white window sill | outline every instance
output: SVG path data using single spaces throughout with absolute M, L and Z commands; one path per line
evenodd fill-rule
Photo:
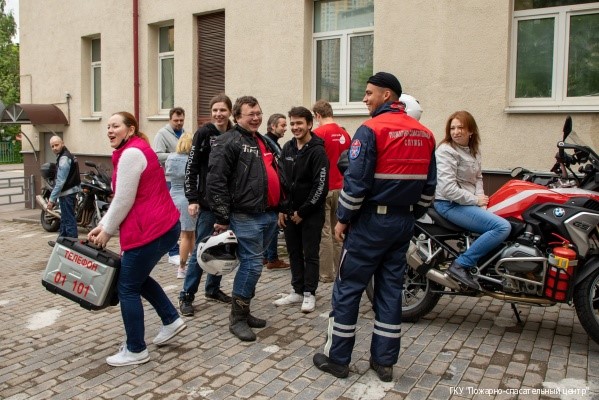
M 531 113 L 595 113 L 599 111 L 599 105 L 585 106 L 566 105 L 560 106 L 549 106 L 545 105 L 543 106 L 509 106 L 504 109 L 505 113 L 515 114 L 522 113 L 520 114 Z
M 169 119 L 169 118 L 168 114 L 164 115 L 155 115 L 147 117 L 148 120 L 151 121 L 168 121 Z
M 90 116 L 88 117 L 82 117 L 81 116 L 80 121 L 85 122 L 94 122 L 101 121 L 102 117 L 100 116 Z
M 368 116 L 369 112 L 366 106 L 359 108 L 340 108 L 333 106 L 332 105 L 333 110 L 333 114 L 335 117 L 348 116 Z

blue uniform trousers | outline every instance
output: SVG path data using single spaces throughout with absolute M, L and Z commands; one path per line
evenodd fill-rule
M 414 219 L 410 212 L 387 214 L 379 214 L 363 211 L 351 225 L 345 241 L 339 273 L 333 287 L 332 306 L 324 351 L 332 362 L 343 365 L 349 365 L 355 340 L 355 333 L 360 301 L 364 290 L 373 275 L 375 285 L 374 306 L 375 318 L 371 346 L 371 356 L 379 365 L 390 366 L 397 362 L 400 348 L 401 324 L 401 304 L 404 272 L 407 265 L 406 254 L 413 233 Z

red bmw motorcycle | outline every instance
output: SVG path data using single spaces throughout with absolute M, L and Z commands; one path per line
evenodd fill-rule
M 511 303 L 517 319 L 521 323 L 516 304 L 550 306 L 560 303 L 573 304 L 583 328 L 595 342 L 599 343 L 599 194 L 596 190 L 599 186 L 599 156 L 589 147 L 565 142 L 571 131 L 571 120 L 569 116 L 564 128 L 563 140 L 557 143 L 558 151 L 552 177 L 542 177 L 517 169 L 515 174 L 524 172 L 524 180 L 511 179 L 490 197 L 488 210 L 507 219 L 513 227 L 507 240 L 480 262 L 473 274 L 481 289 L 475 290 L 462 286 L 445 272 L 452 261 L 468 248 L 477 236 L 445 220 L 431 207 L 425 216 L 415 223 L 415 233 L 407 255 L 409 267 L 405 275 L 402 309 L 404 321 L 415 322 L 433 309 L 443 295 L 456 295 L 476 297 L 488 296 Z M 578 175 L 572 171 L 573 165 L 579 165 Z

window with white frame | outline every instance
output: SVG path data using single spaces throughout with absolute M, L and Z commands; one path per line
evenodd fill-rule
M 158 53 L 159 65 L 159 102 L 161 111 L 169 110 L 174 107 L 174 25 L 161 27 L 159 29 L 159 49 Z
M 374 4 L 374 0 L 314 0 L 313 58 L 313 100 L 325 99 L 337 110 L 345 110 L 350 111 L 364 108 L 362 102 L 367 79 L 373 74 Z
M 510 107 L 524 109 L 554 111 L 599 111 L 599 2 L 584 0 L 515 0 L 514 6 L 510 76 Z
M 101 39 L 91 39 L 91 71 L 90 75 L 91 79 L 91 106 L 92 114 L 96 114 L 100 113 L 102 109 L 101 104 Z

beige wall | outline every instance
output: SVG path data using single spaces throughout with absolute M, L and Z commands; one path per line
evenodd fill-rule
M 483 149 L 483 167 L 487 169 L 510 169 L 518 165 L 541 170 L 550 168 L 565 117 L 564 113 L 506 114 L 511 13 L 511 1 L 460 0 L 458 6 L 455 0 L 375 0 L 374 69 L 396 73 L 406 92 L 418 97 L 424 109 L 422 121 L 434 131 L 439 141 L 443 136 L 446 117 L 455 110 L 466 109 L 476 117 L 482 135 Z M 226 10 L 226 91 L 232 99 L 247 94 L 255 95 L 261 103 L 265 116 L 275 112 L 286 112 L 294 105 L 311 106 L 311 42 L 312 0 L 254 0 L 250 2 L 235 0 L 142 1 L 139 24 L 140 62 L 140 126 L 151 138 L 166 121 L 157 120 L 155 45 L 150 33 L 160 22 L 175 21 L 175 102 L 187 110 L 186 130 L 195 130 L 196 47 L 196 15 L 217 10 Z M 65 92 L 70 92 L 70 127 L 48 127 L 63 130 L 66 143 L 73 152 L 80 154 L 110 154 L 104 133 L 107 120 L 111 113 L 120 110 L 133 111 L 133 74 L 131 1 L 121 0 L 84 1 L 78 0 L 20 0 L 21 75 L 22 103 L 60 103 L 65 101 Z M 82 83 L 82 38 L 101 33 L 102 45 L 102 113 L 100 121 L 81 121 L 90 114 L 81 108 L 82 94 L 87 92 Z M 599 148 L 599 117 L 597 113 L 573 113 L 575 129 L 580 137 L 595 148 Z M 363 115 L 337 119 L 352 133 L 364 119 Z M 48 128 L 23 127 L 24 131 L 39 145 L 38 132 Z M 66 104 L 59 105 L 67 115 Z

